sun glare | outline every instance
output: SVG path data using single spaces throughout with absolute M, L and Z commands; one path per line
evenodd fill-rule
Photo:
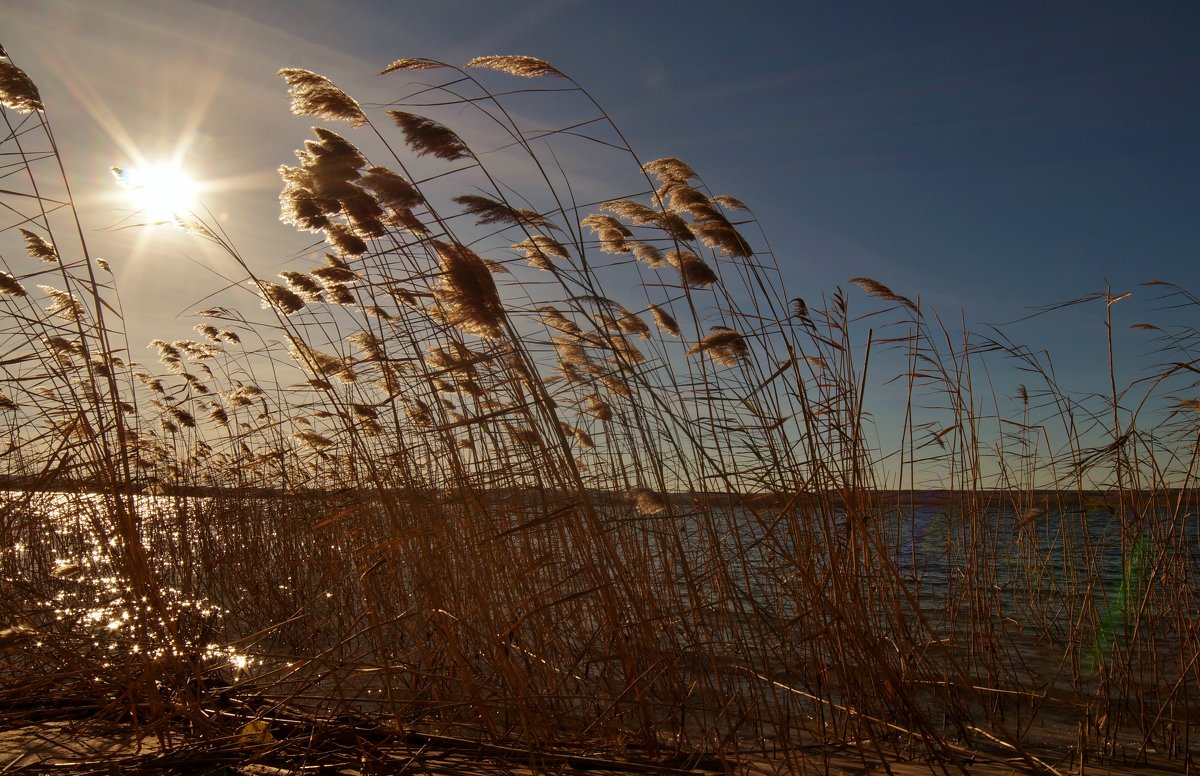
M 194 210 L 197 204 L 198 185 L 178 164 L 148 164 L 128 169 L 114 167 L 113 172 L 128 194 L 138 212 L 156 222 L 161 221 L 173 222 Z

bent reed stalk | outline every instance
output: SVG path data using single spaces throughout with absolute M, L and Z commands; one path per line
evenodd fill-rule
M 7 219 L 0 286 L 5 352 L 0 423 L 6 438 L 0 696 L 12 720 L 34 706 L 82 708 L 159 734 L 236 738 L 250 720 L 272 719 L 280 752 L 303 725 L 333 731 L 352 715 L 358 727 L 453 737 L 525 752 L 596 751 L 659 763 L 703 755 L 731 767 L 753 756 L 791 767 L 828 766 L 833 747 L 849 747 L 865 760 L 923 759 L 959 769 L 988 758 L 1053 773 L 1068 746 L 1097 758 L 1189 757 L 1199 675 L 1194 328 L 1152 329 L 1162 368 L 1119 391 L 1115 359 L 1107 397 L 1075 396 L 1060 388 L 1047 357 L 996 332 L 955 334 L 921 303 L 869 278 L 853 278 L 866 302 L 838 289 L 815 305 L 788 296 L 758 222 L 739 199 L 712 193 L 681 160 L 640 161 L 611 118 L 570 78 L 536 57 L 488 56 L 458 68 L 428 59 L 397 60 L 382 71 L 395 101 L 362 104 L 315 72 L 282 69 L 294 113 L 326 121 L 282 169 L 281 219 L 324 240 L 316 262 L 260 278 L 212 219 L 195 213 L 180 224 L 238 260 L 250 302 L 198 311 L 197 340 L 153 341 L 157 364 L 136 364 L 125 345 L 113 281 L 98 281 L 52 137 L 34 82 L 1 57 Z M 622 172 L 616 197 L 572 181 L 563 160 L 581 159 Z M 528 129 L 511 106 L 551 99 L 560 129 Z M 1107 291 L 1072 303 L 1102 305 L 1109 334 L 1118 297 Z M 992 373 L 1014 364 L 1026 384 L 997 388 Z M 885 382 L 907 386 L 897 408 L 874 396 Z M 1159 284 L 1178 303 L 1197 305 L 1184 290 Z M 432 116 L 459 116 L 453 129 Z

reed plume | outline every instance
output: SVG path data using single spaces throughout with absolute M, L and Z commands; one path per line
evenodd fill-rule
M 323 451 L 333 446 L 334 442 L 331 438 L 311 429 L 303 429 L 292 434 L 292 437 L 304 445 L 318 451 Z
M 652 303 L 649 308 L 653 319 L 659 328 L 672 336 L 677 337 L 681 337 L 681 330 L 675 318 L 658 305 Z
M 285 270 L 278 275 L 286 281 L 288 289 L 300 296 L 304 302 L 322 302 L 324 297 L 322 284 L 303 273 L 297 271 Z
M 365 238 L 378 238 L 386 234 L 387 230 L 384 223 L 385 211 L 371 194 L 358 186 L 350 185 L 348 191 L 339 198 L 342 211 L 353 233 Z
M 912 309 L 916 309 L 912 301 L 905 297 L 894 293 L 889 287 L 879 282 L 869 278 L 861 277 L 850 278 L 849 282 L 858 286 L 871 295 L 901 304 L 906 307 Z
M 734 211 L 749 211 L 748 206 L 743 203 L 740 199 L 729 195 L 716 195 L 712 197 L 712 201 L 720 205 L 727 210 Z
M 547 305 L 538 309 L 542 322 L 548 327 L 570 335 L 577 335 L 581 333 L 580 327 L 573 321 L 564 316 L 558 309 L 551 305 Z
M 555 270 L 553 265 L 552 258 L 568 258 L 568 251 L 559 241 L 541 234 L 531 236 L 521 242 L 511 245 L 512 249 L 523 253 L 528 263 L 536 268 L 551 271 Z
M 717 281 L 718 277 L 708 264 L 693 253 L 685 250 L 669 251 L 666 255 L 666 262 L 677 269 L 684 286 L 696 288 L 708 287 Z
M 385 75 L 393 72 L 402 71 L 416 72 L 446 67 L 445 64 L 434 60 L 422 58 L 403 58 L 395 60 L 391 63 L 380 72 L 380 75 Z
M 397 110 L 390 110 L 389 114 L 404 133 L 407 143 L 419 156 L 430 155 L 449 161 L 470 157 L 471 153 L 467 147 L 455 133 L 439 123 L 425 117 Z
M 69 293 L 47 285 L 41 285 L 37 287 L 51 299 L 52 303 L 49 307 L 45 308 L 48 315 L 55 316 L 68 323 L 73 323 L 83 319 L 86 315 L 86 311 L 83 305 Z
M 351 269 L 347 263 L 340 258 L 330 253 L 325 253 L 325 266 L 311 270 L 310 274 L 316 277 L 324 284 L 334 283 L 346 285 L 355 283 L 359 279 L 359 275 Z
M 636 335 L 645 340 L 650 338 L 650 330 L 646 323 L 636 315 L 627 310 L 621 310 L 619 316 L 613 320 L 619 331 L 626 334 Z
M 305 308 L 305 301 L 295 292 L 279 284 L 260 280 L 253 283 L 259 289 L 262 300 L 262 308 L 267 309 L 275 309 L 286 316 L 294 314 Z
M 467 63 L 466 67 L 471 68 L 488 69 L 516 76 L 529 78 L 546 76 L 565 77 L 562 73 L 545 61 L 531 56 L 523 55 L 488 55 L 474 58 Z
M 346 337 L 346 341 L 363 352 L 366 360 L 382 362 L 386 358 L 384 341 L 368 331 L 360 331 Z
M 26 297 L 27 291 L 17 279 L 7 272 L 0 271 L 0 295 L 16 297 Z
M 315 349 L 309 346 L 297 337 L 289 333 L 289 355 L 297 362 L 311 369 L 320 375 L 336 377 L 340 381 L 344 383 L 355 383 L 359 377 L 350 364 L 341 358 Z M 325 390 L 331 389 L 328 382 L 315 386 Z
M 226 410 L 219 404 L 214 402 L 207 405 L 208 418 L 215 423 L 222 426 L 227 426 L 229 421 L 228 414 Z
M 220 333 L 218 329 L 210 324 L 198 324 L 193 327 L 195 331 L 214 343 L 220 342 Z
M 626 243 L 626 238 L 631 237 L 633 233 L 615 218 L 606 214 L 593 213 L 581 220 L 581 225 L 590 229 L 598 237 L 600 250 L 603 252 L 616 254 L 629 252 L 629 248 Z
M 698 179 L 699 175 L 688 165 L 675 157 L 665 157 L 644 164 L 641 169 L 647 174 L 656 176 L 662 183 L 677 182 L 685 183 L 689 180 Z
M 491 273 L 485 261 L 464 245 L 433 240 L 433 245 L 439 257 L 442 273 L 440 283 L 432 290 L 446 322 L 469 333 L 489 339 L 499 337 L 503 331 L 504 309 Z
M 718 216 L 714 219 L 693 223 L 690 228 L 705 246 L 735 257 L 747 258 L 753 255 L 753 251 L 749 244 L 736 229 L 722 216 Z
M 685 181 L 671 179 L 660 186 L 656 193 L 657 197 L 671 210 L 688 215 L 694 218 L 701 220 L 715 217 L 719 215 L 709 201 L 708 197 Z
M 44 110 L 42 100 L 35 84 L 24 71 L 15 65 L 4 55 L 0 55 L 0 105 L 20 113 L 25 114 Z
M 367 253 L 369 249 L 365 241 L 348 226 L 337 222 L 329 222 L 324 229 L 327 243 L 341 256 L 360 256 Z
M 597 394 L 586 397 L 582 410 L 586 413 L 602 421 L 607 421 L 613 419 L 613 412 L 610 405 L 606 402 Z
M 385 167 L 374 166 L 367 169 L 360 181 L 362 186 L 374 193 L 379 202 L 385 207 L 402 210 L 418 206 L 424 201 L 416 187 L 404 177 Z
M 534 211 L 523 208 L 514 208 L 505 203 L 481 195 L 463 195 L 454 197 L 453 201 L 463 206 L 465 213 L 477 216 L 477 225 L 502 224 L 521 225 L 534 229 L 546 229 L 555 228 L 553 224 Z
M 661 251 L 656 247 L 644 242 L 633 240 L 629 240 L 626 244 L 636 259 L 644 263 L 651 268 L 658 268 L 666 265 L 667 263 L 663 257 Z
M 639 225 L 654 223 L 658 221 L 662 213 L 641 203 L 628 199 L 604 201 L 600 206 L 602 210 L 606 210 Z
M 50 335 L 43 337 L 43 342 L 59 366 L 65 370 L 75 368 L 80 363 L 77 359 L 85 355 L 83 346 L 78 340 L 71 340 L 59 335 Z
M 733 330 L 726 327 L 714 326 L 710 333 L 686 351 L 687 355 L 706 354 L 714 361 L 725 366 L 733 366 L 749 356 L 749 349 L 742 335 Z
M 677 213 L 668 211 L 659 214 L 655 222 L 672 240 L 678 243 L 690 242 L 695 240 L 695 235 L 687 221 Z
M 367 118 L 356 101 L 332 83 L 328 78 L 304 69 L 292 68 L 284 68 L 277 72 L 288 84 L 291 101 L 290 109 L 294 115 L 305 115 L 328 120 L 343 120 L 356 127 L 367 123 Z
M 367 166 L 367 159 L 357 147 L 340 135 L 328 129 L 318 126 L 311 129 L 317 139 L 304 141 L 304 150 L 296 152 L 304 168 L 310 171 L 318 183 L 355 180 L 360 177 L 359 170 Z
M 55 248 L 52 244 L 31 231 L 24 229 L 19 229 L 26 243 L 26 250 L 29 256 L 49 264 L 55 264 L 59 262 L 59 257 Z

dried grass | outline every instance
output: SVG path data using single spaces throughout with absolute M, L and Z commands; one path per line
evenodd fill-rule
M 31 191 L 4 198 L 17 215 L 5 235 L 54 267 L 0 274 L 5 377 L 0 400 L 0 469 L 9 492 L 1 506 L 0 702 L 10 723 L 22 714 L 78 713 L 130 721 L 169 740 L 179 723 L 192 746 L 239 746 L 218 767 L 311 744 L 289 767 L 350 767 L 324 758 L 332 747 L 359 769 L 383 772 L 429 764 L 381 757 L 382 728 L 537 754 L 539 768 L 583 750 L 638 756 L 644 769 L 745 769 L 751 754 L 781 773 L 823 767 L 832 752 L 966 770 L 987 757 L 1038 773 L 1071 745 L 1094 760 L 1156 749 L 1179 764 L 1195 756 L 1197 638 L 1194 330 L 1140 323 L 1162 367 L 1130 386 L 1087 395 L 1067 393 L 1040 351 L 962 332 L 961 341 L 878 280 L 853 279 L 862 293 L 788 299 L 769 250 L 754 251 L 723 213 L 745 208 L 732 197 L 710 197 L 694 169 L 670 157 L 643 166 L 659 188 L 614 199 L 547 175 L 518 193 L 499 184 L 496 169 L 558 170 L 555 145 L 593 131 L 598 165 L 635 158 L 605 114 L 587 115 L 570 131 L 527 130 L 504 95 L 431 60 L 397 60 L 385 73 L 423 73 L 422 89 L 512 134 L 510 147 L 474 155 L 470 120 L 457 132 L 416 114 L 393 111 L 412 156 L 433 156 L 429 186 L 373 166 L 351 140 L 319 127 L 282 174 L 282 218 L 336 246 L 319 267 L 280 272 L 285 285 L 258 277 L 230 245 L 249 304 L 209 307 L 194 339 L 152 341 L 153 364 L 127 364 L 115 291 L 90 279 L 88 253 L 65 209 L 43 213 Z M 295 111 L 358 125 L 365 109 L 319 75 L 285 70 Z M 491 57 L 470 64 L 525 77 L 560 75 L 535 58 Z M 1075 302 L 1104 306 L 1108 333 L 1125 297 L 1107 291 Z M 568 79 L 535 94 L 571 106 L 580 95 Z M 1194 310 L 1195 297 L 1160 282 L 1168 303 Z M 24 293 L 49 270 L 63 278 L 41 288 L 48 306 Z M 1021 385 L 1006 386 L 997 358 L 1017 363 Z M 45 172 L 10 144 L 6 149 L 32 178 Z M 1052 723 L 1071 732 L 1047 743 Z M 21 139 L 35 148 L 39 124 Z

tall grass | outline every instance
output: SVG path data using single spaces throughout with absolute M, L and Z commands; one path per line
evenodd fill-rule
M 285 751 L 302 722 L 330 732 L 344 722 L 546 754 L 582 749 L 663 762 L 702 755 L 730 767 L 750 756 L 819 768 L 841 746 L 866 759 L 920 758 L 961 769 L 979 758 L 1009 759 L 1033 771 L 1054 771 L 1068 757 L 1188 757 L 1198 698 L 1195 329 L 1151 327 L 1161 366 L 1120 390 L 1112 331 L 1120 297 L 1108 291 L 1073 301 L 1097 309 L 1110 356 L 1108 390 L 1080 397 L 1061 389 L 1048 357 L 997 332 L 954 332 L 920 301 L 861 277 L 814 303 L 788 297 L 771 249 L 744 203 L 712 192 L 682 160 L 641 160 L 606 112 L 572 79 L 534 57 L 480 57 L 462 68 L 428 60 L 399 60 L 384 69 L 392 101 L 368 106 L 311 71 L 282 69 L 294 112 L 322 121 L 282 174 L 281 218 L 313 236 L 315 261 L 263 278 L 204 212 L 180 217 L 180 226 L 228 251 L 245 273 L 243 302 L 198 311 L 194 338 L 152 342 L 156 363 L 133 363 L 112 278 L 90 254 L 37 87 L 2 58 L 4 223 L 1 285 L 4 453 L 2 695 L 9 721 L 54 707 L 133 722 L 150 732 L 231 741 L 249 719 L 268 718 Z M 1169 301 L 1195 309 L 1196 298 L 1162 284 Z M 902 385 L 898 413 L 875 395 Z M 590 169 L 625 188 L 597 193 Z M 548 124 L 525 118 L 543 104 Z

